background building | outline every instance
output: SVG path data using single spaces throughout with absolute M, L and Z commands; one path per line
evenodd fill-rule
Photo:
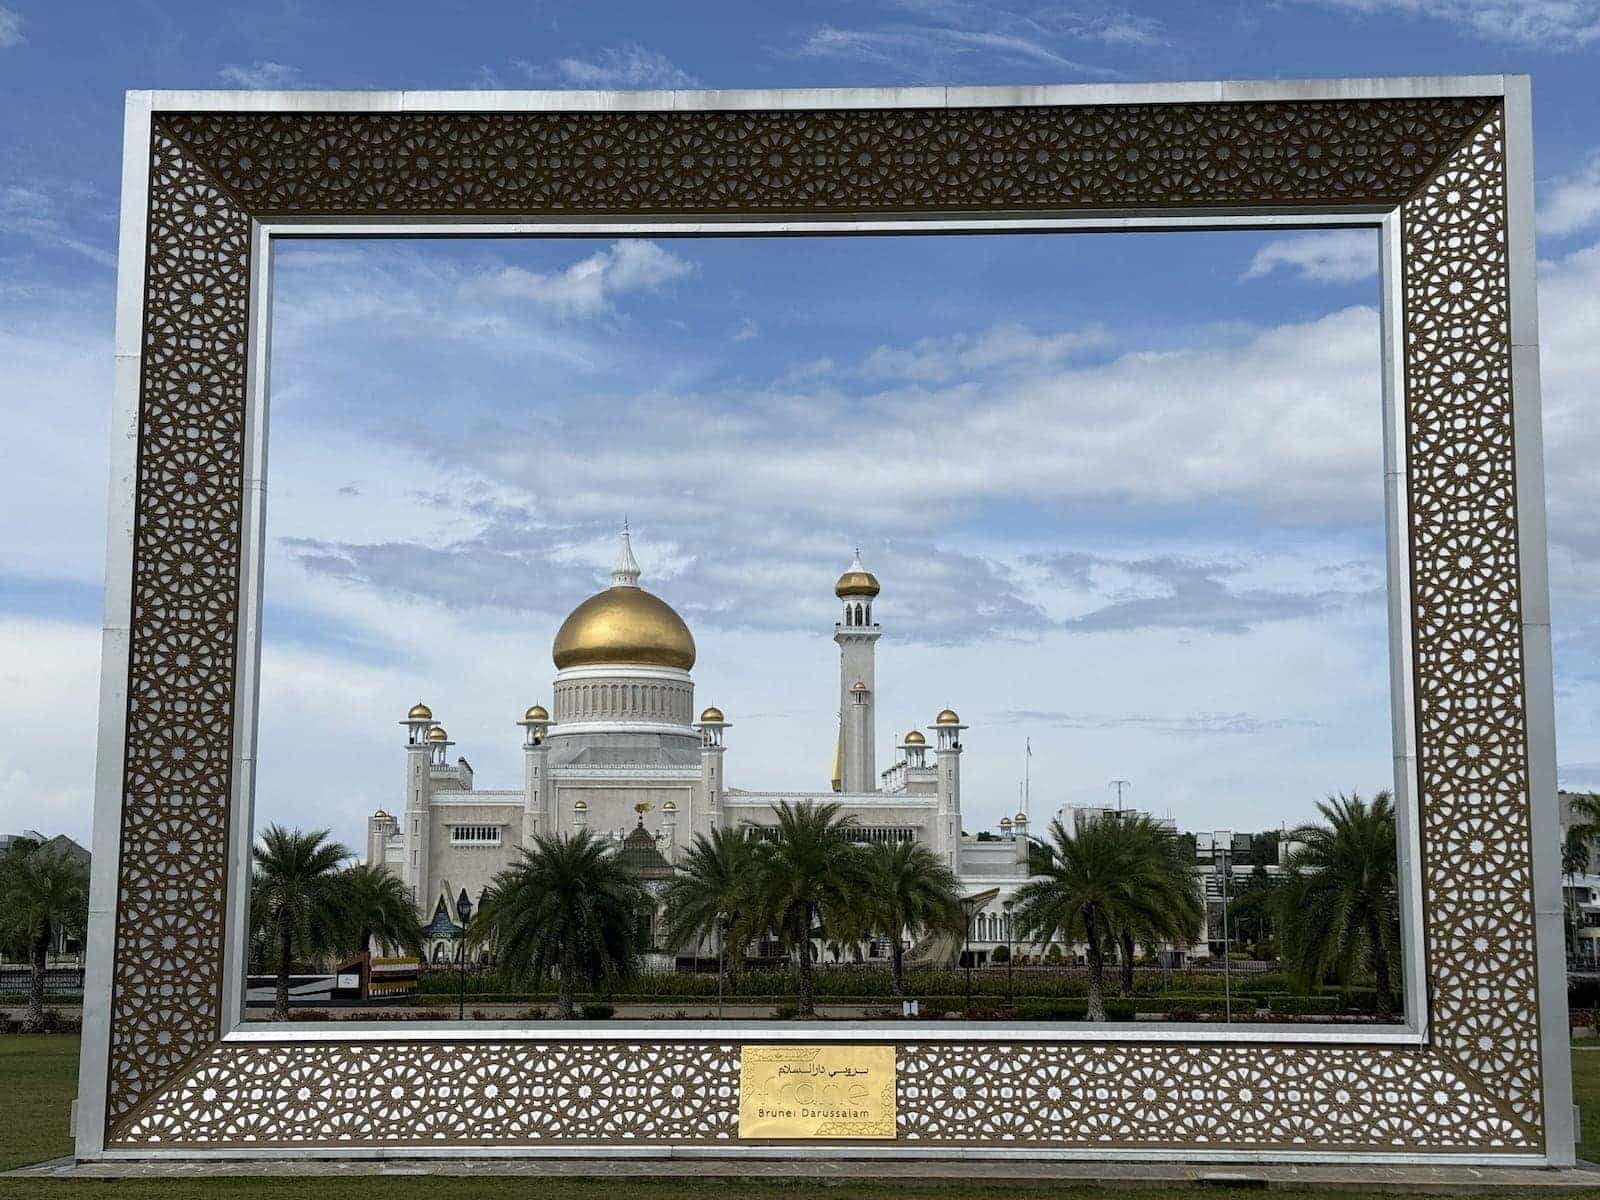
M 895 763 L 876 770 L 876 649 L 883 630 L 873 609 L 881 587 L 857 554 L 837 582 L 840 710 L 834 772 L 827 791 L 779 792 L 729 787 L 724 767 L 730 721 L 713 705 L 696 712 L 692 670 L 698 653 L 691 631 L 671 605 L 638 586 L 641 573 L 625 528 L 609 586 L 580 603 L 562 623 L 551 650 L 555 668 L 550 709 L 535 703 L 521 715 L 524 774 L 518 789 L 478 788 L 471 766 L 427 704 L 416 703 L 404 717 L 404 793 L 395 813 L 379 809 L 368 820 L 366 861 L 387 866 L 405 881 L 425 923 L 444 911 L 443 932 L 463 890 L 475 906 L 494 877 L 539 835 L 589 832 L 621 843 L 625 853 L 643 862 L 648 844 L 669 868 L 698 835 L 719 828 L 772 825 L 778 802 L 833 801 L 857 821 L 857 836 L 864 841 L 917 841 L 929 847 L 955 871 L 964 889 L 998 905 L 1027 875 L 1027 817 L 1019 813 L 1005 839 L 977 841 L 962 834 L 961 762 L 965 724 L 947 707 L 923 730 L 911 726 L 898 743 Z M 449 952 L 441 936 L 429 953 Z

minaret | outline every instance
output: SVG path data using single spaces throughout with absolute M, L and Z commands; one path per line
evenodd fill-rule
M 407 730 L 404 815 L 402 826 L 404 853 L 402 877 L 414 904 L 420 906 L 428 902 L 431 785 L 430 771 L 433 749 L 428 735 L 433 726 L 433 714 L 427 705 L 417 702 L 401 723 Z
M 938 799 L 939 849 L 951 870 L 959 875 L 961 868 L 961 825 L 960 758 L 962 751 L 961 732 L 966 728 L 955 711 L 947 708 L 938 714 L 934 725 L 937 774 L 936 790 Z
M 524 729 L 524 800 L 521 847 L 531 848 L 536 836 L 555 834 L 554 813 L 550 803 L 554 792 L 549 783 L 547 737 L 550 721 L 548 711 L 541 705 L 535 704 L 526 710 L 523 719 L 516 723 Z
M 730 725 L 719 708 L 712 706 L 704 709 L 696 726 L 701 734 L 702 785 L 706 799 L 699 811 L 691 812 L 689 835 L 706 834 L 722 826 L 722 800 L 725 788 L 724 765 L 724 730 Z
M 842 605 L 841 619 L 836 623 L 834 638 L 840 650 L 841 790 L 846 793 L 869 793 L 878 788 L 875 766 L 875 643 L 882 633 L 872 614 L 873 602 L 881 590 L 877 579 L 863 566 L 858 548 L 850 565 L 838 581 L 834 590 Z

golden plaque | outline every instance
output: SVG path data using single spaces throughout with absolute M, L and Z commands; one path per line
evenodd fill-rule
M 893 1139 L 896 1135 L 895 1048 L 889 1045 L 845 1044 L 817 1045 L 745 1044 L 741 1049 L 739 1137 L 746 1139 Z

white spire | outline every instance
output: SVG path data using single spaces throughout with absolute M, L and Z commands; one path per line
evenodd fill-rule
M 632 550 L 629 528 L 625 519 L 618 553 L 612 569 L 612 587 L 622 586 L 637 587 L 641 572 Z
M 852 561 L 847 571 L 864 573 L 866 569 L 861 559 L 859 546 L 855 547 Z

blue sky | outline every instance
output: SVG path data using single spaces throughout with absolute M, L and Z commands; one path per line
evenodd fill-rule
M 283 250 L 278 291 L 263 811 L 292 820 L 326 820 L 347 840 L 397 779 L 391 709 L 425 692 L 491 787 L 518 778 L 506 713 L 548 695 L 548 640 L 565 607 L 596 583 L 620 509 L 631 507 L 647 581 L 688 615 L 701 643 L 700 696 L 731 709 L 734 785 L 818 786 L 826 768 L 834 673 L 828 583 L 858 539 L 886 587 L 882 737 L 953 702 L 971 722 L 968 827 L 985 825 L 1013 802 L 1021 738 L 1034 738 L 1035 809 L 1102 798 L 1113 775 L 1135 780 L 1132 798 L 1199 828 L 1296 820 L 1323 789 L 1380 784 L 1387 753 L 1375 498 L 1373 251 L 1365 234 L 808 241 L 714 241 L 294 245 Z M 0 748 L 0 826 L 87 831 L 91 778 L 122 90 L 143 87 L 756 87 L 1524 72 L 1533 74 L 1561 775 L 1572 786 L 1600 786 L 1600 495 L 1593 381 L 1600 366 L 1600 4 L 1592 0 L 1287 0 L 1283 4 L 981 5 L 937 0 L 873 5 L 49 5 L 2 0 L 0 35 L 0 400 L 10 431 L 0 479 L 0 692 L 14 734 Z M 641 465 L 699 463 L 693 482 Z M 802 453 L 839 431 L 832 460 Z M 841 456 L 862 469 L 830 489 Z

